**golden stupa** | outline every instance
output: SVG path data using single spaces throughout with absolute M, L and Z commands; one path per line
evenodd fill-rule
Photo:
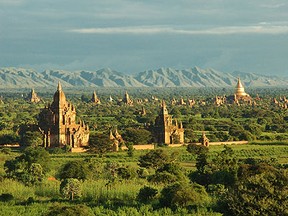
M 238 78 L 236 88 L 235 93 L 234 95 L 235 99 L 239 99 L 250 98 L 250 95 L 246 93 L 244 88 L 241 82 L 240 78 Z

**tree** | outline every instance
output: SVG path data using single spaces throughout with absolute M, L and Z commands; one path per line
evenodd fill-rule
M 208 156 L 207 152 L 198 154 L 196 159 L 196 163 L 197 171 L 189 173 L 190 180 L 198 183 L 207 187 L 210 184 L 222 184 L 226 186 L 231 186 L 236 182 L 237 178 L 238 165 L 238 161 L 235 157 L 232 148 L 225 145 L 224 150 L 215 157 L 212 161 L 208 162 Z
M 124 134 L 123 133 L 123 137 L 125 141 L 132 142 L 134 144 L 145 144 L 150 143 L 152 136 L 150 131 L 143 129 L 141 129 L 127 128 Z
M 31 165 L 33 163 L 38 163 L 43 167 L 43 171 L 45 172 L 49 171 L 50 161 L 51 160 L 48 151 L 44 150 L 46 149 L 42 147 L 29 147 L 25 149 L 23 155 L 20 156 L 21 160 L 22 159 L 28 163 L 28 165 Z
M 258 136 L 260 136 L 262 132 L 261 126 L 257 124 L 253 123 L 251 123 L 244 126 L 245 130 L 247 130 L 252 134 Z
M 10 130 L 1 130 L 0 133 L 0 145 L 9 144 L 13 144 L 18 143 L 20 139 L 19 137 L 14 131 Z
M 147 153 L 147 154 L 140 156 L 139 161 L 139 165 L 140 167 L 149 168 L 154 168 L 156 169 L 163 165 L 165 163 L 169 162 L 170 158 L 162 149 L 155 149 L 157 150 L 152 150 Z
M 133 157 L 134 153 L 135 149 L 134 151 L 133 143 L 129 142 L 126 142 L 125 144 L 127 148 L 127 153 L 129 157 Z
M 177 176 L 166 171 L 161 171 L 163 172 L 156 172 L 155 174 L 148 177 L 148 181 L 154 183 L 168 184 L 178 181 Z
M 38 131 L 27 131 L 22 137 L 21 141 L 21 145 L 24 146 L 30 146 L 34 147 L 39 146 L 42 144 L 42 134 Z
M 190 184 L 181 182 L 177 182 L 167 186 L 162 189 L 160 198 L 159 199 L 160 205 L 167 207 L 175 208 L 178 207 L 186 207 L 190 206 L 193 207 L 200 206 L 204 206 L 210 202 L 210 199 L 204 187 L 198 184 L 194 183 Z
M 154 175 L 150 176 L 149 181 L 157 183 L 165 183 L 167 184 L 172 183 L 176 181 L 186 181 L 187 179 L 180 165 L 174 162 L 168 162 L 170 163 L 165 163 L 157 169 Z
M 25 184 L 29 185 L 38 183 L 42 181 L 45 173 L 49 170 L 49 163 L 50 159 L 49 154 L 44 148 L 40 147 L 34 148 L 30 147 L 25 149 L 23 154 L 11 160 L 7 160 L 4 165 L 5 170 L 6 174 L 8 177 L 16 179 L 23 182 Z
M 219 199 L 221 200 L 219 205 L 225 215 L 241 215 L 245 216 L 252 215 L 288 215 L 288 202 L 287 198 L 288 194 L 288 186 L 287 188 L 288 177 L 287 172 L 264 163 L 258 164 L 245 164 L 241 165 L 238 175 L 239 181 L 231 187 L 229 187 L 227 192 Z
M 84 180 L 88 178 L 89 172 L 88 168 L 84 162 L 82 161 L 73 161 L 66 163 L 60 172 L 60 175 L 59 175 L 61 179 L 74 178 L 80 180 Z
M 195 182 L 201 185 L 208 186 L 210 183 L 210 174 L 211 174 L 208 160 L 208 156 L 207 152 L 205 152 L 197 155 L 196 161 L 196 165 L 197 171 L 191 172 L 189 175 L 190 180 L 193 182 Z
M 208 152 L 208 148 L 206 146 L 202 145 L 192 144 L 190 144 L 188 145 L 186 150 L 190 153 L 198 155 L 201 154 L 206 154 Z
M 102 155 L 108 152 L 112 151 L 113 147 L 113 141 L 109 139 L 109 136 L 104 134 L 100 134 L 94 133 L 90 135 L 89 140 L 89 151 L 95 153 L 99 153 L 97 154 Z
M 188 128 L 186 130 L 186 127 L 184 132 L 185 134 L 185 139 L 187 139 L 187 142 L 198 142 L 198 138 L 196 134 L 192 129 Z
M 224 145 L 224 150 L 219 154 L 218 154 L 216 158 L 212 160 L 212 163 L 210 163 L 211 171 L 212 172 L 211 177 L 211 183 L 214 184 L 222 184 L 226 186 L 230 186 L 234 184 L 236 182 L 237 178 L 238 164 L 238 160 L 235 158 L 234 153 L 231 147 Z
M 43 171 L 43 169 L 41 165 L 36 163 L 32 163 L 31 165 L 25 174 L 22 175 L 22 181 L 26 183 L 27 182 L 29 182 L 31 184 L 36 184 L 42 181 L 44 176 Z
M 69 199 L 73 201 L 75 197 L 81 197 L 81 184 L 79 180 L 74 178 L 68 178 L 63 180 L 60 185 L 60 192 L 64 197 Z

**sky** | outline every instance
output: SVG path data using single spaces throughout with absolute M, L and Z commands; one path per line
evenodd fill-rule
M 72 70 L 97 70 L 103 68 L 109 68 L 124 73 L 131 74 L 147 70 L 170 67 L 177 69 L 184 69 L 196 66 L 203 68 L 211 68 L 225 72 L 238 71 L 268 75 L 288 76 L 288 0 L 282 0 L 120 0 L 0 0 L 0 67 L 16 67 L 31 68 L 41 71 L 47 69 Z

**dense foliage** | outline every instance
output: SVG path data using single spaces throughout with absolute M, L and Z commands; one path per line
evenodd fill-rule
M 106 102 L 104 98 L 110 94 L 121 99 L 121 92 L 118 88 L 113 93 L 111 89 L 98 94 L 103 102 L 99 105 L 94 105 L 88 102 L 87 97 L 81 97 L 84 93 L 71 92 L 66 97 L 76 105 L 78 116 L 88 123 L 91 131 L 90 148 L 87 153 L 72 153 L 65 149 L 55 148 L 48 151 L 38 146 L 40 135 L 35 127 L 39 110 L 44 104 L 30 104 L 12 93 L 5 95 L 0 113 L 0 145 L 20 143 L 22 148 L 2 147 L 0 153 L 0 215 L 154 215 L 283 215 L 287 215 L 288 177 L 287 110 L 273 103 L 271 97 L 279 96 L 279 91 L 272 91 L 262 90 L 263 96 L 256 107 L 245 103 L 240 106 L 234 104 L 218 106 L 214 105 L 212 98 L 215 93 L 221 94 L 228 93 L 224 90 L 214 90 L 210 92 L 195 90 L 179 89 L 172 94 L 159 90 L 156 95 L 152 90 L 131 90 L 131 98 L 138 99 L 148 98 L 149 102 L 135 103 L 132 107 L 115 102 Z M 167 102 L 181 96 L 185 98 L 195 98 L 198 102 L 192 107 L 185 105 L 168 105 L 169 112 L 183 122 L 187 146 L 178 148 L 158 147 L 154 150 L 133 150 L 134 145 L 152 143 L 150 130 L 159 111 L 160 102 L 154 98 L 164 98 Z M 247 145 L 215 146 L 204 147 L 194 144 L 201 138 L 203 130 L 211 141 L 219 141 L 254 140 Z M 109 132 L 117 128 L 128 147 L 127 151 L 112 152 L 113 143 L 109 138 Z M 51 100 L 52 96 L 45 95 L 44 100 Z M 144 106 L 146 112 L 145 116 L 141 111 Z
M 214 99 L 216 95 L 233 95 L 233 89 L 197 89 L 183 88 L 161 89 L 133 88 L 128 90 L 130 97 L 135 101 L 132 107 L 119 102 L 122 99 L 126 89 L 98 89 L 97 94 L 101 100 L 101 104 L 95 105 L 84 99 L 90 97 L 86 90 L 77 91 L 69 90 L 65 90 L 66 95 L 68 100 L 74 104 L 77 110 L 77 115 L 89 125 L 92 135 L 100 136 L 102 133 L 104 137 L 109 135 L 109 130 L 117 128 L 124 140 L 135 145 L 140 144 L 145 144 L 153 142 L 151 130 L 160 108 L 161 100 L 165 100 L 169 110 L 169 113 L 182 122 L 185 129 L 185 142 L 198 142 L 201 137 L 202 131 L 205 131 L 210 141 L 259 140 L 283 141 L 288 139 L 288 129 L 287 125 L 288 119 L 288 109 L 284 107 L 283 96 L 288 92 L 284 89 L 248 89 L 256 104 L 243 103 L 239 106 L 230 102 L 217 106 Z M 39 145 L 41 137 L 37 125 L 37 118 L 40 110 L 52 100 L 53 89 L 49 93 L 39 90 L 39 94 L 42 99 L 40 103 L 34 104 L 28 103 L 20 97 L 21 93 L 2 93 L 2 103 L 0 103 L 0 145 L 20 143 L 22 145 Z M 189 106 L 188 99 L 194 99 L 196 104 Z M 111 94 L 115 100 L 111 102 L 107 100 Z M 186 104 L 179 104 L 180 98 L 185 100 Z M 174 100 L 179 102 L 173 105 L 170 102 Z M 255 100 L 256 94 L 260 95 Z M 91 88 L 91 98 L 93 91 Z

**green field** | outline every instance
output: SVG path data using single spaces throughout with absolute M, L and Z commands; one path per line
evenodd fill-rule
M 208 208 L 199 209 L 196 211 L 189 211 L 185 208 L 179 208 L 173 211 L 168 208 L 153 208 L 153 203 L 147 204 L 139 204 L 137 201 L 137 195 L 140 189 L 145 185 L 151 186 L 161 191 L 166 184 L 155 184 L 137 176 L 137 171 L 139 168 L 138 161 L 140 156 L 146 154 L 149 150 L 141 150 L 135 151 L 133 157 L 128 157 L 126 151 L 108 153 L 102 156 L 86 153 L 76 153 L 54 154 L 50 155 L 51 160 L 49 165 L 50 171 L 46 174 L 44 179 L 40 184 L 27 186 L 15 180 L 5 178 L 4 164 L 6 160 L 9 160 L 19 155 L 19 151 L 16 149 L 8 154 L 0 153 L 0 173 L 1 177 L 0 186 L 0 194 L 11 194 L 15 198 L 9 202 L 0 202 L 0 215 L 28 215 L 44 215 L 51 211 L 51 209 L 72 206 L 89 211 L 87 215 L 191 215 L 222 215 Z M 59 189 L 60 188 L 59 171 L 65 164 L 72 161 L 77 161 L 80 163 L 91 163 L 95 165 L 92 173 L 89 178 L 82 182 L 82 197 L 74 201 L 69 201 L 61 196 Z M 255 143 L 257 144 L 239 145 L 230 145 L 234 152 L 234 156 L 239 160 L 247 158 L 256 158 L 269 161 L 277 161 L 283 166 L 287 167 L 288 161 L 288 145 L 284 143 Z M 190 171 L 195 171 L 196 156 L 186 151 L 186 147 L 173 148 L 165 147 L 160 148 L 169 155 L 176 154 L 176 160 L 184 170 L 184 174 Z M 106 185 L 109 178 L 105 172 L 105 164 L 114 163 L 124 167 L 129 167 L 133 176 L 129 179 L 118 179 L 109 187 Z M 223 146 L 211 146 L 209 149 L 209 160 L 213 160 L 223 150 Z M 152 170 L 146 170 L 152 173 Z

